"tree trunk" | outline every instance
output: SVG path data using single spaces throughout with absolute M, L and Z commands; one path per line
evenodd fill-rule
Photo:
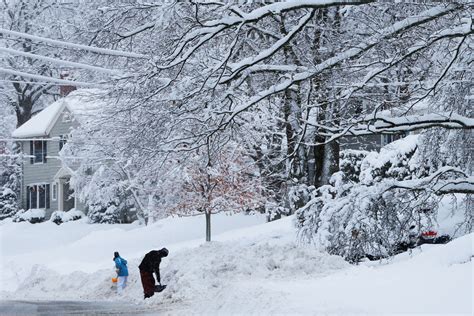
M 205 214 L 206 222 L 206 242 L 210 242 L 211 240 L 211 213 L 206 212 Z
M 339 155 L 340 147 L 338 141 L 334 141 L 329 143 L 324 146 L 324 152 L 322 170 L 321 176 L 319 182 L 319 186 L 328 184 L 331 177 L 334 173 L 339 171 Z
M 31 118 L 33 103 L 30 97 L 19 96 L 18 99 L 18 103 L 19 104 L 15 105 L 15 110 L 17 118 L 17 127 L 21 126 L 23 124 Z

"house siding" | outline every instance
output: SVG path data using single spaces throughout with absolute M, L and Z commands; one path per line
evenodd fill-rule
M 375 135 L 353 136 L 341 137 L 340 142 L 341 149 L 367 150 L 370 151 L 378 151 L 383 146 L 382 141 L 381 135 Z
M 50 208 L 46 210 L 46 218 L 49 218 L 52 212 L 59 209 L 58 208 L 59 195 L 56 200 L 52 200 L 52 186 L 54 181 L 54 177 L 61 167 L 61 161 L 57 158 L 59 154 L 59 140 L 47 140 L 47 159 L 46 163 L 38 164 L 33 164 L 30 162 L 30 158 L 25 158 L 23 162 L 23 182 L 21 200 L 22 205 L 26 210 L 27 204 L 27 198 L 26 194 L 27 186 L 34 184 L 45 183 L 50 184 Z M 69 113 L 68 109 L 65 109 L 53 126 L 47 138 L 57 137 L 69 134 L 71 130 L 77 123 L 71 121 L 67 122 L 63 121 L 64 113 Z M 22 141 L 21 144 L 23 154 L 30 155 L 30 141 Z M 78 208 L 82 209 L 82 205 L 78 204 Z

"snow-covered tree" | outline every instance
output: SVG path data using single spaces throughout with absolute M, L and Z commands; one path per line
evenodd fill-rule
M 159 16 L 156 7 L 140 8 L 148 13 L 146 23 L 134 30 L 127 24 L 127 37 L 115 39 L 120 46 L 146 36 L 159 38 L 160 42 L 148 41 L 144 47 L 134 42 L 133 46 L 141 52 L 154 56 L 153 62 L 142 66 L 133 80 L 122 80 L 116 87 L 116 93 L 125 101 L 118 104 L 122 111 L 133 113 L 160 113 L 166 121 L 153 135 L 158 139 L 156 152 L 150 151 L 150 158 L 161 152 L 189 149 L 181 145 L 205 146 L 206 138 L 224 129 L 237 130 L 243 126 L 249 127 L 245 113 L 264 113 L 256 108 L 272 108 L 271 115 L 279 120 L 279 144 L 271 149 L 281 151 L 272 157 L 281 157 L 287 162 L 279 186 L 324 185 L 339 168 L 339 139 L 383 133 L 394 134 L 436 126 L 453 129 L 473 128 L 469 119 L 461 113 L 447 113 L 428 105 L 420 116 L 420 107 L 445 79 L 444 74 L 455 68 L 459 61 L 455 53 L 447 62 L 439 57 L 455 50 L 467 50 L 471 30 L 464 3 L 415 5 L 407 4 L 396 6 L 386 3 L 367 4 L 363 2 L 309 2 L 304 3 L 242 4 L 229 6 L 217 3 L 191 5 L 180 3 L 162 7 Z M 177 136 L 173 133 L 184 122 L 195 127 L 191 132 Z M 140 116 L 142 126 L 155 126 L 156 116 Z M 269 127 L 264 138 L 273 139 L 275 129 Z M 259 125 L 250 128 L 250 133 L 258 134 Z M 426 64 L 436 51 L 437 60 Z M 127 7 L 125 13 L 131 14 L 135 8 Z M 174 23 L 180 27 L 162 27 Z M 136 142 L 142 129 L 133 138 Z M 266 157 L 254 155 L 258 159 Z
M 461 169 L 446 166 L 431 173 L 423 152 L 420 148 L 425 140 L 423 135 L 412 135 L 385 146 L 380 152 L 344 152 L 341 162 L 343 166 L 356 166 L 356 168 L 345 168 L 332 176 L 330 185 L 322 186 L 313 192 L 313 197 L 304 207 L 297 211 L 295 222 L 303 239 L 316 242 L 326 248 L 329 252 L 343 256 L 351 261 L 356 261 L 366 256 L 377 258 L 393 255 L 400 249 L 401 245 L 410 243 L 413 236 L 419 236 L 423 231 L 436 230 L 436 216 L 439 204 L 445 195 L 455 192 L 463 192 L 461 188 L 452 187 L 462 178 L 468 181 L 469 177 Z M 463 229 L 472 229 L 468 223 Z M 458 206 L 454 206 L 452 211 L 457 210 Z M 467 202 L 463 207 L 470 207 Z
M 0 107 L 0 220 L 15 215 L 19 208 L 18 204 L 21 182 L 21 156 L 15 152 L 15 144 L 11 141 L 9 141 L 10 136 L 16 125 L 15 115 L 10 107 Z
M 258 169 L 250 158 L 246 156 L 241 147 L 233 142 L 229 142 L 222 148 L 216 148 L 211 144 L 193 152 L 183 161 L 175 164 L 176 168 L 168 179 L 168 184 L 162 188 L 166 190 L 160 198 L 161 206 L 173 214 L 184 215 L 195 215 L 204 214 L 206 221 L 206 241 L 211 241 L 211 215 L 221 212 L 239 212 L 249 210 L 255 210 L 263 204 L 264 191 L 259 178 Z

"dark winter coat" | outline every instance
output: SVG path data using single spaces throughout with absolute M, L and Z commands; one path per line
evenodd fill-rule
M 155 273 L 157 281 L 161 283 L 160 274 L 160 269 L 159 269 L 161 261 L 162 258 L 167 256 L 169 254 L 163 249 L 159 250 L 153 250 L 146 254 L 141 263 L 139 266 L 140 271 L 142 272 Z

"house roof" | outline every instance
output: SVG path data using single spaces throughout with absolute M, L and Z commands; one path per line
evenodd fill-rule
M 44 137 L 48 135 L 57 120 L 66 108 L 73 113 L 75 119 L 80 120 L 85 117 L 90 117 L 100 106 L 100 98 L 104 93 L 103 91 L 92 89 L 80 89 L 72 92 L 67 96 L 56 101 L 32 117 L 26 122 L 11 133 L 14 138 L 39 137 Z

